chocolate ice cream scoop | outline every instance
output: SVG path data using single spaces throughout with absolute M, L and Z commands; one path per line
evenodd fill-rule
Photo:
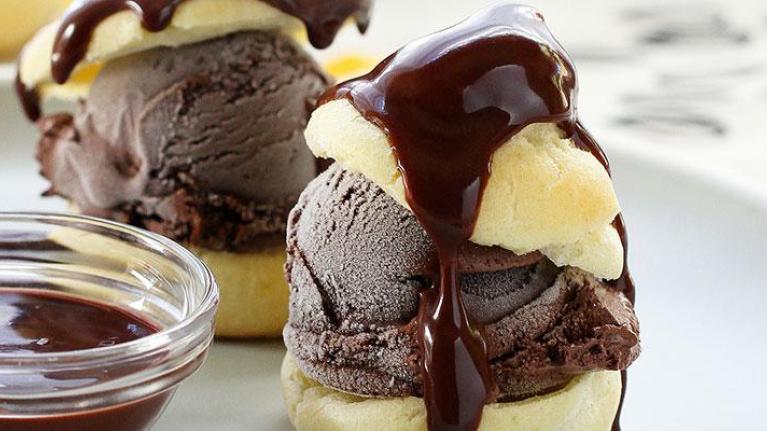
M 434 244 L 412 214 L 365 177 L 343 170 L 336 164 L 310 184 L 291 216 L 288 234 L 288 274 L 292 292 L 290 321 L 285 334 L 287 345 L 303 371 L 326 386 L 362 395 L 384 397 L 423 396 L 418 364 L 422 360 L 416 337 L 419 294 L 432 284 Z M 492 371 L 502 400 L 520 399 L 558 389 L 575 376 L 589 371 L 626 368 L 639 354 L 638 326 L 632 307 L 626 297 L 585 272 L 572 268 L 559 268 L 540 255 L 521 257 L 510 252 L 474 246 L 461 252 L 461 267 L 475 269 L 462 274 L 461 288 L 469 317 L 485 325 Z
M 109 216 L 156 230 L 173 238 L 216 249 L 227 248 L 248 249 L 258 236 L 283 232 L 287 213 L 304 186 L 316 175 L 316 161 L 307 148 L 302 134 L 312 105 L 329 80 L 304 50 L 288 37 L 268 32 L 245 32 L 178 48 L 158 48 L 112 61 L 106 65 L 73 118 L 67 115 L 44 118 L 38 123 L 44 135 L 38 153 L 44 175 L 52 182 L 51 192 L 70 198 L 84 213 Z

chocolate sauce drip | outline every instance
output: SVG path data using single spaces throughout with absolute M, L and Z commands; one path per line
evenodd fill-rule
M 368 29 L 371 6 L 371 0 L 335 0 L 331 1 L 315 0 L 262 0 L 281 10 L 285 13 L 299 18 L 306 26 L 310 41 L 315 48 L 324 49 L 331 45 L 336 35 L 346 20 L 350 17 L 354 17 L 358 30 L 364 34 Z
M 623 292 L 632 304 L 635 304 L 635 285 L 628 266 L 628 235 L 623 216 L 619 214 L 613 223 L 613 226 L 619 234 L 623 246 L 624 256 L 624 265 L 621 277 L 611 283 L 614 288 Z
M 85 56 L 94 31 L 99 24 L 109 17 L 121 11 L 130 10 L 140 18 L 142 26 L 150 32 L 160 32 L 169 26 L 178 6 L 186 0 L 80 0 L 77 4 L 70 8 L 63 18 L 54 43 L 52 59 L 52 75 L 55 81 L 61 84 L 67 81 L 75 67 Z M 311 42 L 318 48 L 325 48 L 330 45 L 346 19 L 353 16 L 357 19 L 359 29 L 364 32 L 367 28 L 370 5 L 370 0 L 341 0 L 330 2 L 319 0 L 259 0 L 299 19 L 306 25 Z
M 635 285 L 628 266 L 628 237 L 623 215 L 619 214 L 613 222 L 613 226 L 619 234 L 623 248 L 624 254 L 624 262 L 623 271 L 620 278 L 610 283 L 613 288 L 623 292 L 632 304 L 635 304 Z M 621 375 L 622 387 L 619 407 L 612 426 L 611 431 L 621 431 L 620 421 L 626 394 L 628 378 L 628 374 L 626 370 L 622 370 Z M 606 167 L 610 173 L 609 166 Z
M 626 393 L 628 378 L 628 374 L 626 370 L 622 370 L 621 373 L 621 380 L 622 386 L 621 391 L 621 395 L 618 409 L 612 425 L 611 431 L 621 431 L 621 427 L 620 422 Z
M 80 0 L 70 7 L 63 18 L 54 42 L 51 64 L 51 72 L 53 79 L 61 85 L 68 80 L 77 65 L 85 58 L 91 40 L 96 27 L 109 17 L 123 11 L 131 11 L 139 17 L 144 28 L 151 32 L 160 32 L 168 27 L 179 5 L 187 0 Z M 307 28 L 310 41 L 315 47 L 322 49 L 329 46 L 346 20 L 351 17 L 355 19 L 359 30 L 364 33 L 368 26 L 372 0 L 335 0 L 331 2 L 320 0 L 259 0 L 301 20 Z M 29 120 L 36 121 L 40 116 L 39 100 L 35 90 L 26 88 L 17 76 L 17 92 Z
M 365 118 L 381 127 L 387 134 L 404 180 L 407 202 L 436 245 L 439 268 L 433 288 L 422 292 L 419 316 L 419 336 L 423 355 L 422 374 L 430 431 L 477 430 L 485 404 L 494 400 L 497 393 L 488 363 L 487 350 L 481 326 L 469 320 L 461 297 L 457 259 L 457 249 L 469 240 L 476 222 L 483 192 L 489 178 L 492 156 L 498 148 L 527 125 L 540 122 L 557 123 L 567 132 L 579 148 L 590 152 L 609 170 L 609 165 L 601 148 L 578 122 L 576 109 L 577 87 L 575 70 L 567 54 L 555 39 L 536 10 L 525 6 L 502 4 L 487 8 L 459 25 L 414 42 L 388 58 L 367 75 L 344 83 L 328 91 L 319 103 L 347 98 Z
M 27 88 L 21 80 L 19 69 L 17 68 L 14 87 L 24 113 L 30 121 L 36 121 L 41 117 L 41 112 L 39 96 L 36 90 Z
M 54 41 L 51 59 L 51 73 L 54 80 L 60 84 L 65 83 L 70 77 L 74 69 L 86 56 L 94 31 L 99 24 L 111 16 L 123 11 L 129 10 L 133 12 L 140 18 L 142 26 L 150 32 L 160 32 L 169 25 L 178 6 L 183 0 L 81 0 L 69 8 L 63 17 Z

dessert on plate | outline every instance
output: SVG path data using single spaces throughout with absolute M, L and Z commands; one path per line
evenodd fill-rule
M 79 212 L 125 222 L 163 234 L 192 248 L 214 271 L 222 291 L 216 335 L 231 337 L 279 336 L 287 316 L 288 289 L 282 276 L 285 259 L 284 239 L 287 216 L 304 187 L 319 171 L 317 162 L 305 144 L 303 133 L 312 106 L 331 81 L 301 45 L 305 27 L 312 43 L 321 49 L 329 45 L 345 21 L 354 20 L 364 32 L 370 7 L 368 0 L 343 0 L 326 7 L 320 0 L 200 0 L 170 1 L 85 0 L 74 3 L 61 19 L 44 28 L 27 44 L 20 57 L 18 91 L 28 116 L 36 121 L 41 134 L 37 152 L 42 174 L 51 182 L 47 194 L 65 197 Z M 80 100 L 74 112 L 42 115 L 39 102 L 46 97 Z
M 289 217 L 287 278 L 291 288 L 290 317 L 284 333 L 288 354 L 283 365 L 282 383 L 291 421 L 299 431 L 401 430 L 532 430 L 605 431 L 618 428 L 625 371 L 640 353 L 639 327 L 633 308 L 634 288 L 626 265 L 626 233 L 604 153 L 576 117 L 577 81 L 573 64 L 534 8 L 501 3 L 484 10 L 456 26 L 408 44 L 366 75 L 338 85 L 324 94 L 306 129 L 307 143 L 316 156 L 334 159 L 336 163 L 309 184 Z

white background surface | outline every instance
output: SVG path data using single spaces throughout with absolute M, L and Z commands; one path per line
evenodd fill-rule
M 638 288 L 638 313 L 642 324 L 643 354 L 631 371 L 623 431 L 672 430 L 763 430 L 763 401 L 767 383 L 763 359 L 767 351 L 767 318 L 762 310 L 767 294 L 761 274 L 767 247 L 767 148 L 761 128 L 767 117 L 767 5 L 760 1 L 657 3 L 625 1 L 530 1 L 541 8 L 555 33 L 576 59 L 581 79 L 581 109 L 583 121 L 607 149 L 614 166 L 616 185 L 625 210 L 631 241 L 631 261 Z M 281 401 L 277 372 L 283 351 L 279 342 L 248 344 L 217 343 L 204 370 L 184 386 L 156 430 L 163 431 L 290 430 Z M 413 37 L 449 25 L 487 1 L 381 0 L 369 37 L 360 38 L 347 30 L 334 50 L 320 54 L 324 58 L 361 50 L 381 56 Z M 63 210 L 62 201 L 37 197 L 45 188 L 33 159 L 34 129 L 22 121 L 6 79 L 0 86 L 0 210 Z M 642 42 L 669 28 L 684 36 L 667 45 Z M 643 119 L 638 126 L 630 120 Z

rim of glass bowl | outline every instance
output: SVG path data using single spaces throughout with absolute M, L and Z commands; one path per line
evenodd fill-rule
M 120 363 L 157 353 L 183 342 L 188 342 L 188 337 L 203 338 L 208 346 L 213 338 L 213 320 L 219 299 L 219 293 L 213 274 L 202 261 L 181 245 L 160 235 L 124 224 L 93 217 L 56 213 L 0 212 L 0 224 L 19 223 L 69 227 L 83 230 L 84 226 L 101 229 L 97 234 L 129 237 L 135 240 L 137 245 L 166 256 L 181 266 L 193 281 L 204 287 L 204 293 L 195 307 L 189 309 L 183 319 L 169 327 L 151 335 L 118 345 L 66 352 L 48 353 L 0 353 L 0 369 L 12 366 L 15 374 L 19 375 L 45 367 L 45 371 L 71 370 L 74 365 L 91 369 L 107 363 Z M 108 384 L 100 384 L 46 394 L 41 392 L 31 393 L 27 396 L 4 394 L 0 387 L 0 399 L 8 395 L 13 399 L 24 400 L 55 397 L 80 396 L 93 392 L 114 391 L 137 384 L 135 382 L 119 381 L 130 378 L 134 374 L 129 374 Z M 189 356 L 178 369 L 195 360 L 190 353 L 199 351 L 188 345 L 182 357 Z M 153 377 L 160 378 L 174 370 L 166 370 Z M 144 375 L 142 381 L 151 381 L 152 377 Z M 136 375 L 147 370 L 139 370 Z

